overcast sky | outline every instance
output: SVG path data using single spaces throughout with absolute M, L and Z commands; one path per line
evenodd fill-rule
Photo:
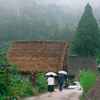
M 77 6 L 85 5 L 85 4 L 89 2 L 94 6 L 98 6 L 96 7 L 100 6 L 100 0 L 0 0 L 0 4 L 5 4 L 3 3 L 8 4 L 15 4 L 13 5 L 21 3 L 22 1 L 23 5 L 27 3 L 27 4 L 30 3 L 28 4 L 33 3 L 35 2 L 33 1 L 37 1 L 38 3 L 45 4 L 51 4 L 64 5 Z
M 1 11 L 2 7 L 6 9 L 13 9 L 13 10 L 17 8 L 23 7 L 23 5 L 26 9 L 26 7 L 30 7 L 34 6 L 35 2 L 41 5 L 55 4 L 63 7 L 67 10 L 68 10 L 72 9 L 73 11 L 78 12 L 82 9 L 83 12 L 83 10 L 85 5 L 89 2 L 92 6 L 93 9 L 95 9 L 93 10 L 98 9 L 99 12 L 100 6 L 100 0 L 0 0 L 0 9 Z M 66 9 L 67 8 L 69 9 Z
M 94 6 L 100 6 L 100 0 L 36 0 L 42 3 L 42 4 L 46 4 L 50 3 L 48 4 L 52 3 L 50 4 L 56 3 L 58 5 L 66 5 L 75 6 L 79 6 L 84 5 L 89 2 L 90 3 Z

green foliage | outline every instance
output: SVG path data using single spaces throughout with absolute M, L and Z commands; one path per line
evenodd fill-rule
M 5 66 L 8 64 L 6 57 L 6 55 L 7 47 L 3 48 L 1 48 L 0 51 L 0 98 L 1 96 L 0 100 L 3 100 L 1 99 L 5 97 L 2 96 L 7 96 L 8 94 L 8 88 L 9 82 L 10 76 L 9 78 L 8 68 L 7 67 L 9 66 Z
M 9 96 L 31 96 L 33 93 L 32 89 L 32 85 L 30 81 L 23 79 L 22 78 L 20 74 L 18 72 L 17 74 L 17 69 L 15 74 L 15 71 L 13 74 L 12 73 L 10 77 L 11 81 L 10 79 L 9 92 Z
M 33 93 L 32 88 L 32 84 L 28 81 L 23 80 L 19 80 L 13 79 L 11 83 L 10 87 L 9 91 L 10 90 L 9 92 L 9 96 L 32 96 Z
M 8 91 L 8 77 L 9 79 L 7 72 L 7 70 L 5 69 L 0 69 L 0 96 L 6 96 Z
M 0 65 L 3 64 L 4 64 L 4 65 L 8 63 L 7 60 L 6 56 L 7 50 L 9 48 L 6 47 L 4 48 L 0 48 Z
M 38 87 L 39 91 L 39 92 L 43 92 L 47 90 L 47 82 L 45 76 L 45 74 L 43 73 L 38 73 L 36 76 L 36 86 Z
M 98 27 L 98 25 L 94 16 L 92 10 L 91 6 L 88 4 L 87 5 L 85 8 L 85 10 L 82 16 L 78 25 L 78 28 L 77 29 L 75 38 L 73 42 L 73 47 L 72 45 L 73 52 L 79 55 L 86 56 L 95 56 L 98 51 L 99 51 L 100 47 L 100 35 Z
M 96 74 L 93 72 L 89 70 L 85 71 L 84 69 L 80 74 L 80 82 L 83 88 L 84 92 L 87 92 L 92 88 L 96 81 Z
M 6 100 L 6 96 L 0 96 L 0 100 Z

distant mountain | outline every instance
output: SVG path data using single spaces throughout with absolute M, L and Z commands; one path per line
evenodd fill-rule
M 87 3 L 86 0 L 73 0 L 75 1 L 67 0 L 0 0 L 0 40 L 22 40 L 22 39 L 29 40 L 38 40 L 36 39 L 45 40 L 43 39 L 50 40 L 71 40 L 74 35 L 77 24 L 84 9 L 84 7 L 86 4 Z M 100 23 L 100 15 L 99 11 L 100 7 L 100 4 L 98 0 L 95 0 L 93 3 L 93 0 L 91 0 L 91 5 L 92 5 L 94 9 L 94 13 L 97 19 L 98 23 Z

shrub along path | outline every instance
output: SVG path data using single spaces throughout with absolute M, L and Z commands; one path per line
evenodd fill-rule
M 54 90 L 56 91 L 50 94 L 51 93 L 48 93 L 44 94 L 39 96 L 22 99 L 25 100 L 79 100 L 79 98 L 82 93 L 82 91 L 74 89 L 65 89 L 67 90 L 63 90 L 62 92 L 57 91 L 59 90 Z
M 98 76 L 96 82 L 95 86 L 92 88 L 85 99 L 86 100 L 100 100 L 100 76 Z

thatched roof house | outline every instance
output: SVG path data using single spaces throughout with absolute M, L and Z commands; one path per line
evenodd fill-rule
M 47 72 L 48 71 L 58 71 L 59 69 L 63 69 L 63 66 L 65 61 L 64 61 L 66 53 L 68 46 L 66 42 L 60 42 L 44 41 L 15 41 L 17 42 L 13 42 L 8 52 L 8 60 L 9 60 L 11 64 L 15 64 L 17 65 L 19 70 L 23 72 L 30 72 L 43 71 Z

